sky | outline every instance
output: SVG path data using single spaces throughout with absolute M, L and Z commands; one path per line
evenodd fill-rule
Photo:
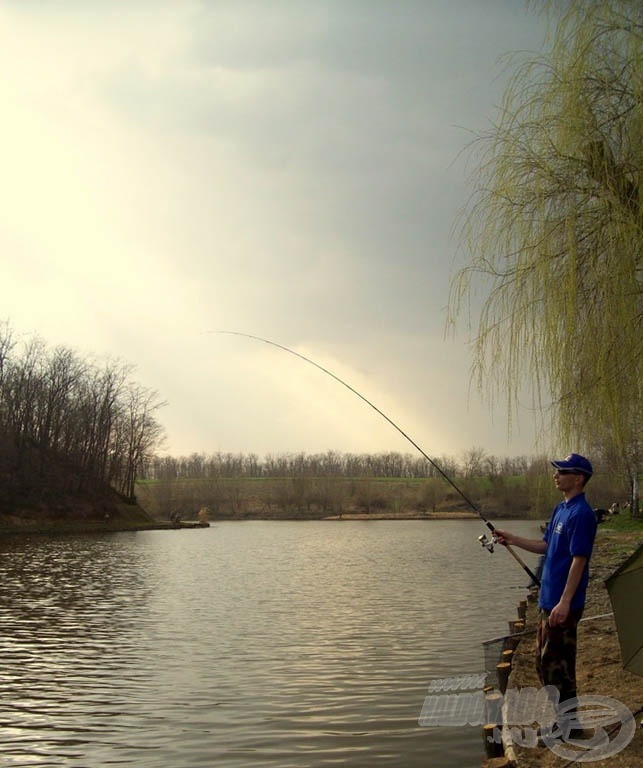
M 509 73 L 500 58 L 509 52 L 541 49 L 543 22 L 522 0 L 92 0 L 5 0 L 0 6 L 0 270 L 0 315 L 20 337 L 41 336 L 50 346 L 65 345 L 90 358 L 118 358 L 135 366 L 134 379 L 168 403 L 156 415 L 167 433 L 163 453 L 285 453 L 415 451 L 401 435 L 359 398 L 313 366 L 268 344 L 218 331 L 227 330 L 268 338 L 316 361 L 358 390 L 433 456 L 456 456 L 476 446 L 501 457 L 534 453 L 533 415 L 526 408 L 509 433 L 502 404 L 492 412 L 470 385 L 470 333 L 464 316 L 454 335 L 445 333 L 449 286 L 463 259 L 454 225 L 471 192 L 472 156 L 463 150 L 492 123 Z

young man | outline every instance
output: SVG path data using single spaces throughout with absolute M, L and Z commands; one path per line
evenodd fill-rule
M 592 464 L 584 457 L 573 453 L 564 459 L 550 462 L 555 467 L 554 480 L 564 499 L 555 509 L 541 540 L 521 537 L 504 530 L 496 530 L 499 542 L 517 546 L 528 551 L 545 555 L 539 596 L 540 620 L 537 636 L 536 669 L 543 685 L 553 685 L 560 691 L 560 702 L 576 697 L 576 629 L 584 608 L 589 572 L 589 564 L 596 532 L 596 516 L 585 498 L 584 487 L 593 474 Z

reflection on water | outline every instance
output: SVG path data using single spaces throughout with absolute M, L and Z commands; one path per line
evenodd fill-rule
M 92 768 L 109 765 L 191 768 L 198 766 L 308 768 L 328 766 L 480 766 L 482 738 L 475 728 L 422 728 L 416 723 L 431 679 L 484 671 L 480 642 L 504 631 L 522 594 L 525 577 L 504 551 L 489 557 L 477 544 L 481 524 L 461 521 L 401 522 L 254 522 L 217 524 L 208 529 L 58 537 L 13 538 L 0 544 L 0 762 L 1 766 L 70 766 Z M 523 522 L 512 527 L 536 535 L 535 525 Z

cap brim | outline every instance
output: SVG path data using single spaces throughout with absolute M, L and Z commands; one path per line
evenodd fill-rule
M 550 461 L 551 465 L 557 469 L 573 470 L 580 473 L 591 477 L 593 473 L 589 470 L 585 468 L 578 467 L 572 462 L 563 460 L 559 461 Z

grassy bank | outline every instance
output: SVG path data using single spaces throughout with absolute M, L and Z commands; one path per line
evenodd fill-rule
M 193 518 L 199 509 L 207 506 L 210 519 L 317 519 L 327 517 L 426 517 L 470 511 L 460 496 L 443 481 L 433 478 L 367 478 L 322 477 L 231 478 L 220 477 L 171 481 L 146 481 L 137 485 L 137 497 L 142 506 L 157 518 L 166 519 L 175 512 L 183 518 Z M 476 499 L 476 503 L 492 504 L 504 514 L 528 514 L 529 505 L 523 493 L 516 493 L 512 504 L 509 500 L 510 493 L 494 493 L 494 488 L 485 488 L 483 483 L 462 482 L 462 489 Z
M 210 519 L 311 519 L 327 517 L 435 517 L 471 511 L 459 494 L 442 478 L 400 478 L 321 476 L 302 475 L 293 477 L 211 477 L 190 479 L 145 481 L 138 484 L 136 491 L 140 504 L 156 518 L 167 519 L 173 514 L 179 514 L 182 519 L 194 519 L 201 508 L 207 507 Z M 455 478 L 457 486 L 493 519 L 507 517 L 528 517 L 547 519 L 559 496 L 551 480 L 551 475 Z M 589 495 L 593 507 L 608 507 L 614 501 L 622 498 L 622 490 L 612 487 L 607 478 L 594 478 Z
M 200 510 L 206 509 L 208 520 L 263 519 L 436 519 L 451 517 L 475 516 L 462 497 L 442 478 L 419 478 L 319 476 L 300 475 L 293 477 L 213 477 L 192 479 L 144 481 L 136 485 L 136 503 L 130 503 L 111 491 L 100 496 L 84 497 L 49 494 L 38 499 L 12 506 L 11 511 L 0 509 L 0 532 L 27 531 L 79 531 L 136 530 L 166 527 L 171 519 L 198 520 Z M 549 476 L 527 474 L 522 476 L 455 478 L 456 485 L 493 521 L 509 518 L 530 518 L 545 521 L 560 498 Z M 587 495 L 593 507 L 608 507 L 613 501 L 624 497 L 601 477 L 593 479 Z M 629 515 L 607 520 L 609 525 L 626 525 Z

